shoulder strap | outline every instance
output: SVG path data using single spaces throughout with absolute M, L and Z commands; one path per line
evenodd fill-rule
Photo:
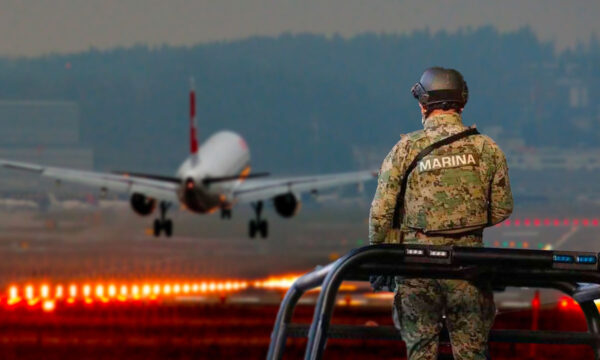
M 434 150 L 442 146 L 450 144 L 456 141 L 467 137 L 473 135 L 479 134 L 478 130 L 473 126 L 468 128 L 468 129 L 440 140 L 431 144 L 422 150 L 413 160 L 407 168 L 402 178 L 401 189 L 397 197 L 394 214 L 392 228 L 399 229 L 400 227 L 399 219 L 402 212 L 408 177 L 417 165 L 417 163 Z

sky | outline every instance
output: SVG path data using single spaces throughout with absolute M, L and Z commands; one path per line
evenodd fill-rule
M 596 19 L 600 11 L 600 1 L 596 0 L 447 0 L 443 1 L 423 0 L 166 0 L 0 0 L 0 56 L 34 56 L 50 53 L 68 53 L 85 51 L 91 47 L 103 49 L 142 43 L 154 46 L 165 44 L 176 45 L 187 45 L 245 38 L 256 35 L 276 36 L 285 32 L 297 33 L 306 32 L 329 35 L 338 34 L 347 37 L 363 32 L 406 33 L 419 29 L 455 31 L 460 28 L 492 25 L 504 32 L 530 26 L 541 40 L 555 42 L 558 51 L 573 46 L 579 42 L 587 42 L 593 33 L 600 34 L 600 22 Z

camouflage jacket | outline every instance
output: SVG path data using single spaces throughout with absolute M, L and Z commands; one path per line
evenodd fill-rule
M 409 175 L 404 203 L 404 217 L 399 221 L 402 231 L 418 230 L 427 233 L 444 233 L 461 232 L 493 225 L 506 219 L 512 213 L 513 203 L 505 155 L 492 139 L 483 135 L 474 135 L 436 149 L 419 162 L 418 166 Z M 459 114 L 442 114 L 427 118 L 424 122 L 424 129 L 402 136 L 384 160 L 379 173 L 378 186 L 371 207 L 369 223 L 369 238 L 371 244 L 392 242 L 399 237 L 398 233 L 392 230 L 392 223 L 396 201 L 405 170 L 421 150 L 435 142 L 466 129 Z

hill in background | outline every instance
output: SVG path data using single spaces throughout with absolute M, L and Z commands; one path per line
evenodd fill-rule
M 464 115 L 466 124 L 474 123 L 509 147 L 512 141 L 527 147 L 587 148 L 597 146 L 600 110 L 594 100 L 600 87 L 600 47 L 597 40 L 588 47 L 556 54 L 552 44 L 539 42 L 529 29 L 503 34 L 488 27 L 453 34 L 421 32 L 404 35 L 365 34 L 348 39 L 310 35 L 284 35 L 274 38 L 258 38 L 186 47 L 149 48 L 144 46 L 106 51 L 91 50 L 80 54 L 54 55 L 35 58 L 0 59 L 0 100 L 72 100 L 80 106 L 81 142 L 95 151 L 95 168 L 100 170 L 127 169 L 172 173 L 188 151 L 187 93 L 189 76 L 195 77 L 198 97 L 198 117 L 201 139 L 219 129 L 232 129 L 246 137 L 252 152 L 254 169 L 286 173 L 329 172 L 376 166 L 402 133 L 418 129 L 421 125 L 417 104 L 408 91 L 426 67 L 440 65 L 459 69 L 467 80 L 472 95 Z

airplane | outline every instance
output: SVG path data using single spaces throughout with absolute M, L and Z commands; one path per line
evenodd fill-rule
M 222 220 L 231 218 L 233 206 L 237 204 L 250 203 L 255 213 L 255 218 L 249 221 L 248 230 L 249 237 L 254 238 L 258 233 L 263 238 L 268 237 L 268 222 L 262 218 L 263 202 L 272 200 L 276 213 L 285 218 L 290 218 L 296 214 L 300 206 L 300 194 L 305 193 L 314 193 L 323 189 L 349 184 L 361 184 L 376 177 L 377 173 L 373 171 L 363 171 L 333 174 L 269 179 L 263 179 L 269 173 L 250 173 L 250 150 L 244 138 L 233 131 L 225 130 L 214 133 L 199 147 L 197 132 L 194 82 L 191 78 L 189 98 L 190 138 L 190 154 L 180 166 L 174 176 L 117 171 L 110 173 L 105 173 L 47 166 L 17 161 L 0 160 L 0 166 L 54 179 L 58 183 L 67 182 L 99 187 L 103 193 L 110 191 L 129 194 L 132 210 L 142 216 L 150 216 L 158 206 L 159 215 L 153 222 L 153 234 L 157 237 L 164 233 L 169 238 L 173 233 L 173 221 L 166 216 L 169 209 L 173 204 L 180 204 L 189 211 L 200 214 L 208 214 L 220 210 Z

